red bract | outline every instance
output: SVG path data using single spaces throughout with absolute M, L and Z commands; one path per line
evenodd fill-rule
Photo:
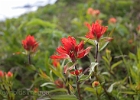
M 91 39 L 96 38 L 98 41 L 102 35 L 106 32 L 107 28 L 108 27 L 101 26 L 97 20 L 94 24 L 93 22 L 91 26 L 88 22 L 86 25 L 88 27 L 89 31 L 86 36 L 87 38 Z
M 88 54 L 91 48 L 92 47 L 89 47 L 85 49 L 84 48 L 84 43 L 82 40 L 78 45 L 76 42 L 75 38 L 70 36 L 67 38 L 63 38 L 62 37 L 61 42 L 63 46 L 59 46 L 56 51 L 59 53 L 57 55 L 53 55 L 52 54 L 51 59 L 64 59 L 69 58 L 73 61 L 71 62 L 75 62 L 77 58 L 82 58 Z
M 4 75 L 3 71 L 0 70 L 0 77 L 3 77 Z
M 64 88 L 65 86 L 61 80 L 60 79 L 56 79 L 58 80 L 55 80 L 54 84 L 55 84 L 57 88 Z
M 22 40 L 22 44 L 25 50 L 32 52 L 35 52 L 38 46 L 38 44 L 34 38 L 34 36 L 28 35 L 25 40 Z
M 9 71 L 6 75 L 8 77 L 12 77 L 13 75 L 14 74 Z
M 54 59 L 53 60 L 52 62 L 54 67 L 58 67 L 60 64 L 58 60 Z
M 74 75 L 78 75 L 82 73 L 82 69 L 78 70 L 72 71 L 70 73 Z

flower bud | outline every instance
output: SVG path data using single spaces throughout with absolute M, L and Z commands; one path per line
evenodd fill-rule
M 92 87 L 96 87 L 100 85 L 101 84 L 97 81 L 95 81 L 92 83 Z
M 0 69 L 0 78 L 4 76 L 3 70 L 2 72 Z
M 8 77 L 12 77 L 13 75 L 13 73 L 9 71 L 6 75 Z

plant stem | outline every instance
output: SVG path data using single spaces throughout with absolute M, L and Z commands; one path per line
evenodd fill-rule
M 100 98 L 96 87 L 96 93 L 98 100 L 100 100 Z
M 95 62 L 98 63 L 98 59 L 99 49 L 99 44 L 97 40 L 95 55 Z M 93 72 L 93 73 L 96 78 L 96 80 L 100 82 L 101 84 L 101 82 L 97 74 L 96 75 L 97 69 L 98 64 L 95 68 L 95 72 Z M 104 91 L 108 97 L 109 100 L 111 99 L 108 93 L 103 85 L 101 85 L 104 90 Z M 99 98 L 99 94 L 98 96 L 97 94 L 98 100 L 101 100 Z
M 79 78 L 77 74 L 76 78 L 77 88 L 79 99 L 80 100 L 82 100 L 82 98 L 80 94 L 80 87 Z
M 98 59 L 99 49 L 99 44 L 97 40 L 95 55 L 95 62 L 98 63 Z M 97 78 L 95 79 L 101 83 L 101 81 L 98 76 L 97 73 L 97 68 L 98 64 L 95 68 L 95 72 L 93 72 L 93 75 Z M 104 90 L 104 91 L 106 94 L 108 98 L 108 100 L 111 100 L 110 96 L 104 86 L 105 85 L 101 85 L 101 86 Z M 97 96 L 98 100 L 100 100 L 99 97 L 99 95 Z
M 98 41 L 96 45 L 95 58 L 95 62 L 98 62 L 98 56 L 99 50 L 99 46 Z
M 68 92 L 69 96 L 71 93 L 69 88 L 69 84 L 66 88 Z
M 28 58 L 28 63 L 31 64 L 31 55 L 29 51 Z
M 80 84 L 78 75 L 77 74 L 76 79 L 77 91 L 78 92 L 79 100 L 83 100 L 82 99 L 80 92 Z M 77 66 L 75 64 L 75 68 L 77 71 Z

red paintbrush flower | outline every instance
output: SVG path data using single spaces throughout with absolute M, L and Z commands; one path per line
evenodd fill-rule
M 107 28 L 108 27 L 102 26 L 100 25 L 98 21 L 97 20 L 94 24 L 93 22 L 91 26 L 88 22 L 86 25 L 88 27 L 89 31 L 86 36 L 87 38 L 91 39 L 96 38 L 98 41 L 102 35 L 106 32 Z
M 82 40 L 78 45 L 76 42 L 75 38 L 70 36 L 67 38 L 63 38 L 62 37 L 61 42 L 63 46 L 59 46 L 56 51 L 59 53 L 57 55 L 53 55 L 52 54 L 51 59 L 64 59 L 69 58 L 73 61 L 71 62 L 75 62 L 77 60 L 75 59 L 82 58 L 88 54 L 91 48 L 92 47 L 89 47 L 85 49 L 84 48 L 84 43 Z
M 82 73 L 82 69 L 78 70 L 72 71 L 70 73 L 74 75 L 78 75 L 77 76 Z
M 58 79 L 54 81 L 54 85 L 55 84 L 57 88 L 65 88 L 65 86 L 63 82 L 64 81 L 62 81 L 59 79 Z
M 22 40 L 22 44 L 25 50 L 32 52 L 35 52 L 38 46 L 38 44 L 34 38 L 33 36 L 29 35 L 28 35 L 25 40 Z

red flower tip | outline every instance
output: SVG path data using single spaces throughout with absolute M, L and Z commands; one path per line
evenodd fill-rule
M 96 38 L 98 41 L 101 37 L 106 31 L 108 27 L 104 26 L 101 26 L 97 20 L 94 24 L 93 22 L 92 25 L 88 24 L 87 25 L 87 26 L 89 30 L 89 31 L 86 36 L 87 38 L 91 39 Z
M 113 23 L 114 25 L 117 21 L 116 18 L 113 17 L 109 19 L 108 23 Z
M 3 77 L 4 75 L 3 71 L 0 70 L 0 77 Z
M 52 61 L 54 67 L 58 67 L 60 64 L 58 60 L 54 59 Z
M 84 42 L 82 41 L 78 44 L 76 43 L 76 39 L 73 37 L 69 36 L 68 38 L 62 38 L 61 40 L 62 46 L 59 46 L 56 51 L 59 53 L 55 55 L 53 55 L 52 54 L 51 59 L 63 59 L 70 58 L 72 62 L 75 62 L 78 58 L 82 58 L 88 54 L 90 50 L 90 48 L 88 48 L 84 50 Z
M 12 77 L 13 75 L 14 74 L 9 71 L 6 75 L 8 77 Z
M 81 69 L 79 70 L 71 71 L 70 73 L 74 75 L 78 75 L 77 76 L 82 73 L 83 70 Z
M 54 84 L 55 84 L 57 88 L 65 88 L 65 86 L 61 80 L 60 79 L 56 79 L 58 80 L 55 80 Z
M 26 40 L 22 40 L 22 44 L 25 50 L 32 52 L 35 52 L 37 50 L 38 44 L 34 38 L 34 36 L 29 35 L 24 39 Z

